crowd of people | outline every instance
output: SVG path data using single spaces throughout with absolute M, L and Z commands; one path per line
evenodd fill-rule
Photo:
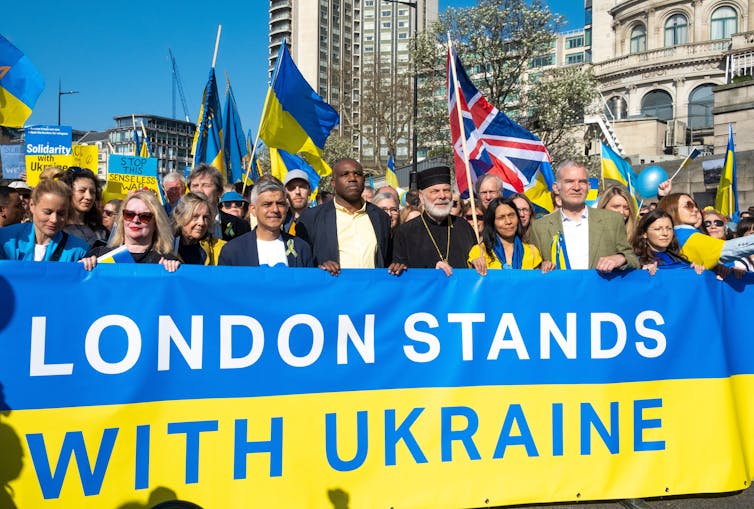
M 629 269 L 660 270 L 674 268 L 717 271 L 719 278 L 754 270 L 754 218 L 752 209 L 742 212 L 736 225 L 716 210 L 701 210 L 691 194 L 672 192 L 671 182 L 660 185 L 657 203 L 640 207 L 624 187 L 618 185 L 602 189 L 597 207 L 586 206 L 589 183 L 587 168 L 570 160 L 558 165 L 552 194 L 555 210 L 549 214 L 537 209 L 525 194 L 506 195 L 502 179 L 490 173 L 477 179 L 473 195 L 465 200 L 453 191 L 450 168 L 439 166 L 423 170 L 417 174 L 418 192 L 409 192 L 404 201 L 390 185 L 376 189 L 365 185 L 365 172 L 355 159 L 341 159 L 332 164 L 333 193 L 316 192 L 316 206 L 311 206 L 313 188 L 306 171 L 291 169 L 282 182 L 267 174 L 247 190 L 242 186 L 226 185 L 220 170 L 201 163 L 186 177 L 174 171 L 162 177 L 163 199 L 147 188 L 131 192 L 124 198 L 102 202 L 102 186 L 95 173 L 83 168 L 47 169 L 33 190 L 21 179 L 0 187 L 0 259 L 79 262 L 89 271 L 114 253 L 125 254 L 131 262 L 160 264 L 173 273 L 181 264 L 251 266 L 318 267 L 336 276 L 345 268 L 384 268 L 394 276 L 414 268 L 438 269 L 449 275 L 456 269 L 474 269 L 482 276 L 495 269 L 538 269 L 545 273 L 553 270 L 594 269 L 603 273 Z

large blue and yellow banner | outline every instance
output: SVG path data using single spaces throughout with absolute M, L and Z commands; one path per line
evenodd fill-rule
M 315 269 L 182 267 L 172 275 L 159 266 L 99 266 L 89 274 L 79 264 L 0 262 L 0 379 L 3 397 L 0 425 L 2 493 L 20 508 L 143 507 L 166 496 L 189 500 L 205 508 L 252 507 L 459 508 L 553 501 L 612 499 L 742 490 L 751 482 L 754 447 L 754 353 L 748 321 L 754 290 L 752 278 L 721 282 L 711 274 L 696 275 L 691 271 L 632 272 L 607 279 L 592 271 L 496 271 L 483 278 L 472 271 L 457 271 L 448 279 L 440 271 L 412 270 L 397 279 L 380 270 L 346 270 L 337 278 Z

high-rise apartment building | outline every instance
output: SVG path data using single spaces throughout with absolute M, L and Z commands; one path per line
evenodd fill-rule
M 438 17 L 438 0 L 420 0 L 398 3 L 385 0 L 270 0 L 270 27 L 269 60 L 271 71 L 283 40 L 288 40 L 294 60 L 308 82 L 325 100 L 339 111 L 341 118 L 338 134 L 349 138 L 359 157 L 369 164 L 377 158 L 387 161 L 388 149 L 393 150 L 397 159 L 405 161 L 411 158 L 411 124 L 403 117 L 411 115 L 412 87 L 405 83 L 410 74 L 410 42 L 417 26 L 420 32 Z M 400 101 L 408 95 L 411 101 Z

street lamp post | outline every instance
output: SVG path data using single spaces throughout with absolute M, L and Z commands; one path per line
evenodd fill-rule
M 416 126 L 416 120 L 418 116 L 418 69 L 414 58 L 413 94 L 413 107 L 412 130 L 412 167 L 409 179 L 409 190 L 413 191 L 417 190 L 417 166 L 418 144 L 418 136 Z M 416 45 L 418 38 L 418 1 L 390 0 L 381 0 L 384 2 L 398 4 L 407 6 L 413 9 L 414 13 L 414 40 Z
M 70 91 L 62 91 L 62 82 L 60 78 L 59 78 L 58 101 L 58 125 L 61 125 L 61 98 L 63 95 L 67 95 L 76 94 L 80 92 L 72 90 Z

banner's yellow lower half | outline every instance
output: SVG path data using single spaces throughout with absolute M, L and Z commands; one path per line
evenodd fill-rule
M 9 482 L 16 506 L 23 508 L 82 507 L 118 508 L 130 503 L 146 504 L 151 497 L 168 493 L 206 508 L 237 507 L 336 507 L 373 508 L 397 507 L 456 508 L 553 501 L 612 499 L 741 490 L 751 481 L 754 375 L 723 379 L 700 379 L 592 385 L 555 385 L 388 390 L 240 399 L 194 400 L 49 410 L 12 411 L 4 422 L 22 445 L 21 474 Z M 79 451 L 69 464 L 59 458 L 61 451 L 76 449 L 75 433 L 81 430 L 89 461 Z M 4 472 L 12 472 L 19 459 L 7 446 L 2 461 Z M 84 474 L 90 495 L 85 497 L 80 469 Z

